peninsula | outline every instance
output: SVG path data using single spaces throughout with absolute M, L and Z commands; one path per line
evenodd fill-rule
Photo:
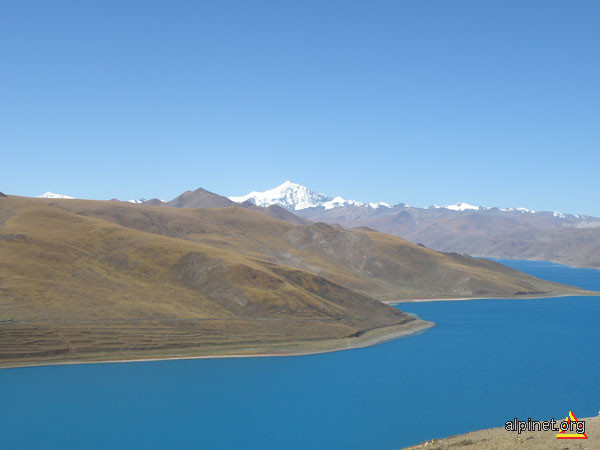
M 292 214 L 254 207 L 226 206 L 210 201 L 217 207 L 183 208 L 110 201 L 97 201 L 56 198 L 36 199 L 8 195 L 0 199 L 0 367 L 73 362 L 238 355 L 242 356 L 311 353 L 368 345 L 425 329 L 433 324 L 408 315 L 383 302 L 411 298 L 491 297 L 518 298 L 588 294 L 580 289 L 537 279 L 494 262 L 451 253 L 439 253 L 396 237 L 364 229 L 347 229 L 339 226 L 302 221 Z

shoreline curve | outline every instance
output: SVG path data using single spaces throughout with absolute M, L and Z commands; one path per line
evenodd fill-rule
M 0 361 L 0 370 L 9 369 L 66 365 L 124 363 L 200 359 L 244 358 L 255 357 L 280 357 L 303 356 L 349 350 L 368 347 L 404 337 L 419 334 L 434 326 L 435 323 L 420 319 L 415 319 L 403 324 L 367 330 L 359 336 L 355 337 L 316 341 L 300 341 L 262 347 L 231 349 L 225 349 L 212 353 L 204 351 L 196 352 L 192 351 L 188 354 L 181 354 L 158 356 L 149 356 L 114 358 L 107 358 L 71 360 L 42 361 L 38 362 L 25 361 L 21 364 L 17 362 L 9 362 L 5 365 Z

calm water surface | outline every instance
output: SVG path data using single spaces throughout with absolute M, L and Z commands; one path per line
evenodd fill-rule
M 600 297 L 570 297 L 556 299 L 437 302 L 399 305 L 402 309 L 437 323 L 436 327 L 421 334 L 367 348 L 317 355 L 295 357 L 198 360 L 43 367 L 0 370 L 0 449 L 164 449 L 168 448 L 231 449 L 395 449 L 429 439 L 499 425 L 512 418 L 563 419 L 570 409 L 580 417 L 596 415 L 600 406 L 600 326 Z M 510 266 L 544 278 L 600 291 L 600 271 L 571 268 L 546 262 L 503 261 Z

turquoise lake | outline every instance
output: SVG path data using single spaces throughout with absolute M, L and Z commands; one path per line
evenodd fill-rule
M 554 299 L 458 301 L 400 304 L 401 309 L 438 324 L 424 333 L 362 349 L 307 356 L 195 360 L 37 367 L 0 370 L 0 449 L 344 449 L 396 449 L 426 440 L 484 428 L 501 426 L 512 418 L 563 419 L 571 409 L 578 417 L 596 416 L 600 407 L 600 297 L 567 297 Z M 572 268 L 547 262 L 501 261 L 506 264 L 536 276 L 600 291 L 600 271 Z

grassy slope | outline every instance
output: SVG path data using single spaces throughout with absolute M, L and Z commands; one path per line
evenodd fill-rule
M 320 223 L 303 226 L 267 217 L 263 214 L 235 207 L 215 209 L 175 209 L 123 204 L 115 205 L 105 202 L 75 201 L 53 201 L 54 205 L 84 215 L 101 218 L 129 228 L 175 237 L 246 255 L 252 258 L 266 260 L 312 272 L 381 300 L 393 300 L 405 298 L 456 297 L 518 297 L 580 293 L 578 289 L 536 279 L 497 263 L 453 254 L 444 254 L 416 245 L 397 237 L 375 232 L 352 230 Z
M 93 201 L 28 199 L 16 197 L 0 198 L 0 365 L 30 362 L 210 354 L 296 350 L 307 351 L 339 347 L 340 340 L 357 339 L 384 329 L 393 332 L 419 324 L 412 318 L 371 298 L 371 291 L 381 298 L 403 295 L 475 295 L 474 288 L 507 295 L 516 292 L 568 293 L 576 290 L 536 280 L 496 264 L 433 252 L 394 237 L 375 233 L 350 231 L 321 224 L 302 226 L 275 219 L 238 207 L 203 210 L 187 210 Z
M 243 350 L 249 352 L 281 349 L 298 341 L 306 341 L 309 347 L 316 341 L 350 338 L 371 329 L 402 325 L 413 320 L 408 316 L 363 295 L 310 273 L 200 243 L 123 227 L 101 219 L 79 215 L 53 206 L 47 202 L 8 197 L 0 202 L 0 339 L 0 364 L 29 361 L 98 358 L 111 358 L 219 353 Z

